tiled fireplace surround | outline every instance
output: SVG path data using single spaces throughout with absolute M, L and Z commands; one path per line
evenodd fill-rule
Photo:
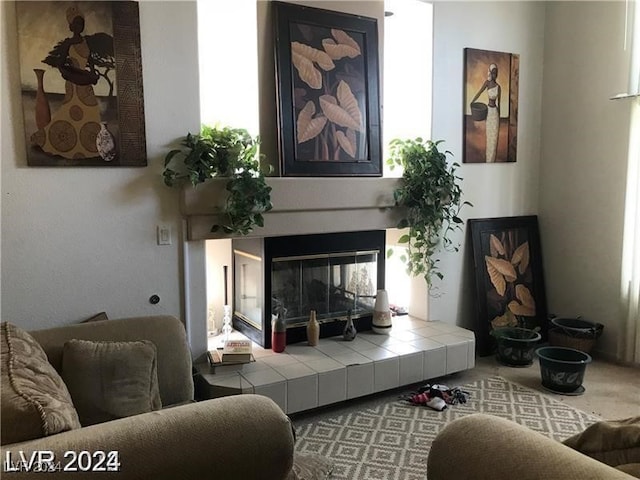
M 455 319 L 445 321 L 427 321 L 409 316 L 394 317 L 391 335 L 379 335 L 369 331 L 359 332 L 354 342 L 344 342 L 341 336 L 321 339 L 318 346 L 312 347 L 303 342 L 287 345 L 285 352 L 277 354 L 254 343 L 255 363 L 211 368 L 205 363 L 198 363 L 207 396 L 212 397 L 242 393 L 256 393 L 270 397 L 287 413 L 298 412 L 426 380 L 475 367 L 475 338 L 473 332 L 455 325 Z M 316 178 L 270 178 L 274 210 L 265 215 L 265 227 L 255 234 L 264 236 L 324 233 L 328 224 L 334 232 L 394 228 L 402 214 L 394 206 L 392 192 L 399 180 L 394 178 L 356 178 L 344 179 Z M 207 345 L 206 328 L 206 284 L 204 239 L 222 238 L 210 232 L 210 226 L 218 221 L 219 206 L 225 199 L 219 195 L 225 189 L 214 181 L 198 189 L 186 189 L 183 193 L 181 209 L 185 219 L 185 316 L 190 344 L 197 360 L 208 349 L 216 348 L 215 340 Z
M 341 336 L 321 339 L 318 346 L 313 347 L 304 342 L 287 345 L 285 352 L 279 354 L 254 344 L 255 362 L 241 365 L 210 367 L 206 364 L 197 365 L 203 380 L 201 387 L 209 398 L 240 393 L 255 393 L 270 397 L 287 413 L 294 413 L 395 388 L 471 368 L 475 366 L 475 340 L 473 332 L 444 322 L 429 322 L 407 316 L 394 317 L 391 335 L 381 335 L 368 331 L 360 332 L 352 342 L 344 341 Z M 216 347 L 217 339 L 213 338 L 209 344 L 212 349 Z

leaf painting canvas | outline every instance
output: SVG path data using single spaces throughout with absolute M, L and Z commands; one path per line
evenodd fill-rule
M 380 151 L 377 44 L 377 20 L 296 5 L 274 2 L 277 20 L 276 43 L 279 108 L 279 123 L 281 164 L 284 175 L 381 175 Z
M 540 330 L 544 335 L 547 321 L 546 302 L 542 270 L 542 262 L 537 217 L 533 216 L 487 219 L 473 219 L 469 221 L 472 237 L 476 283 L 478 314 L 477 330 L 478 334 L 478 350 L 481 355 L 489 354 L 493 346 L 489 336 L 493 329 L 503 327 L 519 327 Z
M 129 1 L 57 1 L 17 1 L 16 9 L 22 102 L 24 117 L 27 164 L 32 166 L 146 166 L 146 156 L 138 7 L 137 2 Z

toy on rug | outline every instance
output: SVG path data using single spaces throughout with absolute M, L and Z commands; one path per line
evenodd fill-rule
M 445 385 L 437 384 L 426 384 L 416 392 L 402 398 L 404 400 L 414 405 L 424 405 L 438 411 L 441 411 L 447 408 L 447 405 L 454 405 L 460 403 L 466 403 L 469 396 L 469 392 L 463 391 L 458 387 L 450 388 Z

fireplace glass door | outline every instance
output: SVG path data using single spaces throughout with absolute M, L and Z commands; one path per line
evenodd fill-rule
M 272 259 L 271 284 L 271 299 L 272 313 L 283 315 L 289 326 L 301 325 L 307 322 L 311 310 L 315 310 L 319 321 L 344 317 L 350 312 L 354 318 L 372 313 L 377 287 L 377 261 L 378 251 L 365 251 L 276 258 Z
M 278 315 L 285 320 L 287 327 L 287 343 L 296 343 L 306 339 L 306 326 L 311 310 L 315 310 L 320 326 L 320 338 L 342 334 L 349 312 L 358 331 L 370 330 L 376 290 L 384 288 L 385 234 L 383 230 L 368 231 L 346 232 L 274 237 L 234 238 L 232 242 L 233 254 L 233 291 L 234 304 L 233 327 L 266 348 L 271 347 L 271 328 L 273 315 Z

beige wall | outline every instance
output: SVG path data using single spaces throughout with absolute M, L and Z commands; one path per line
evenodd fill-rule
M 26 166 L 17 64 L 14 2 L 0 2 L 2 13 L 1 79 L 2 123 L 1 195 L 2 199 L 2 320 L 13 322 L 30 329 L 75 322 L 103 310 L 111 317 L 160 313 L 182 316 L 181 227 L 178 211 L 179 194 L 162 185 L 163 157 L 171 143 L 188 129 L 197 129 L 199 124 L 197 47 L 195 2 L 140 1 L 140 18 L 148 163 L 147 168 L 35 168 Z M 156 246 L 156 225 L 161 223 L 172 227 L 173 246 Z M 152 306 L 148 300 L 152 294 L 158 294 L 162 302 Z
M 548 4 L 545 37 L 545 66 L 542 127 L 542 157 L 540 177 L 540 214 L 549 310 L 559 315 L 583 315 L 585 319 L 603 323 L 606 329 L 596 348 L 614 356 L 619 333 L 622 237 L 630 109 L 630 102 L 608 100 L 613 95 L 626 90 L 626 56 L 623 51 L 624 2 L 552 2 Z
M 542 90 L 545 7 L 544 2 L 436 2 L 434 10 L 434 64 L 432 138 L 446 140 L 446 146 L 454 155 L 455 160 L 462 164 L 463 61 L 463 49 L 467 47 L 520 54 L 518 133 L 517 162 L 508 164 L 463 164 L 458 172 L 464 179 L 462 186 L 464 199 L 473 203 L 474 207 L 463 210 L 463 219 L 537 214 L 539 191 L 541 101 Z M 463 246 L 460 253 L 446 253 L 441 256 L 441 269 L 446 278 L 440 285 L 441 296 L 430 300 L 430 318 L 472 327 L 476 321 L 474 273 L 470 245 L 466 243 L 466 230 L 458 234 Z

